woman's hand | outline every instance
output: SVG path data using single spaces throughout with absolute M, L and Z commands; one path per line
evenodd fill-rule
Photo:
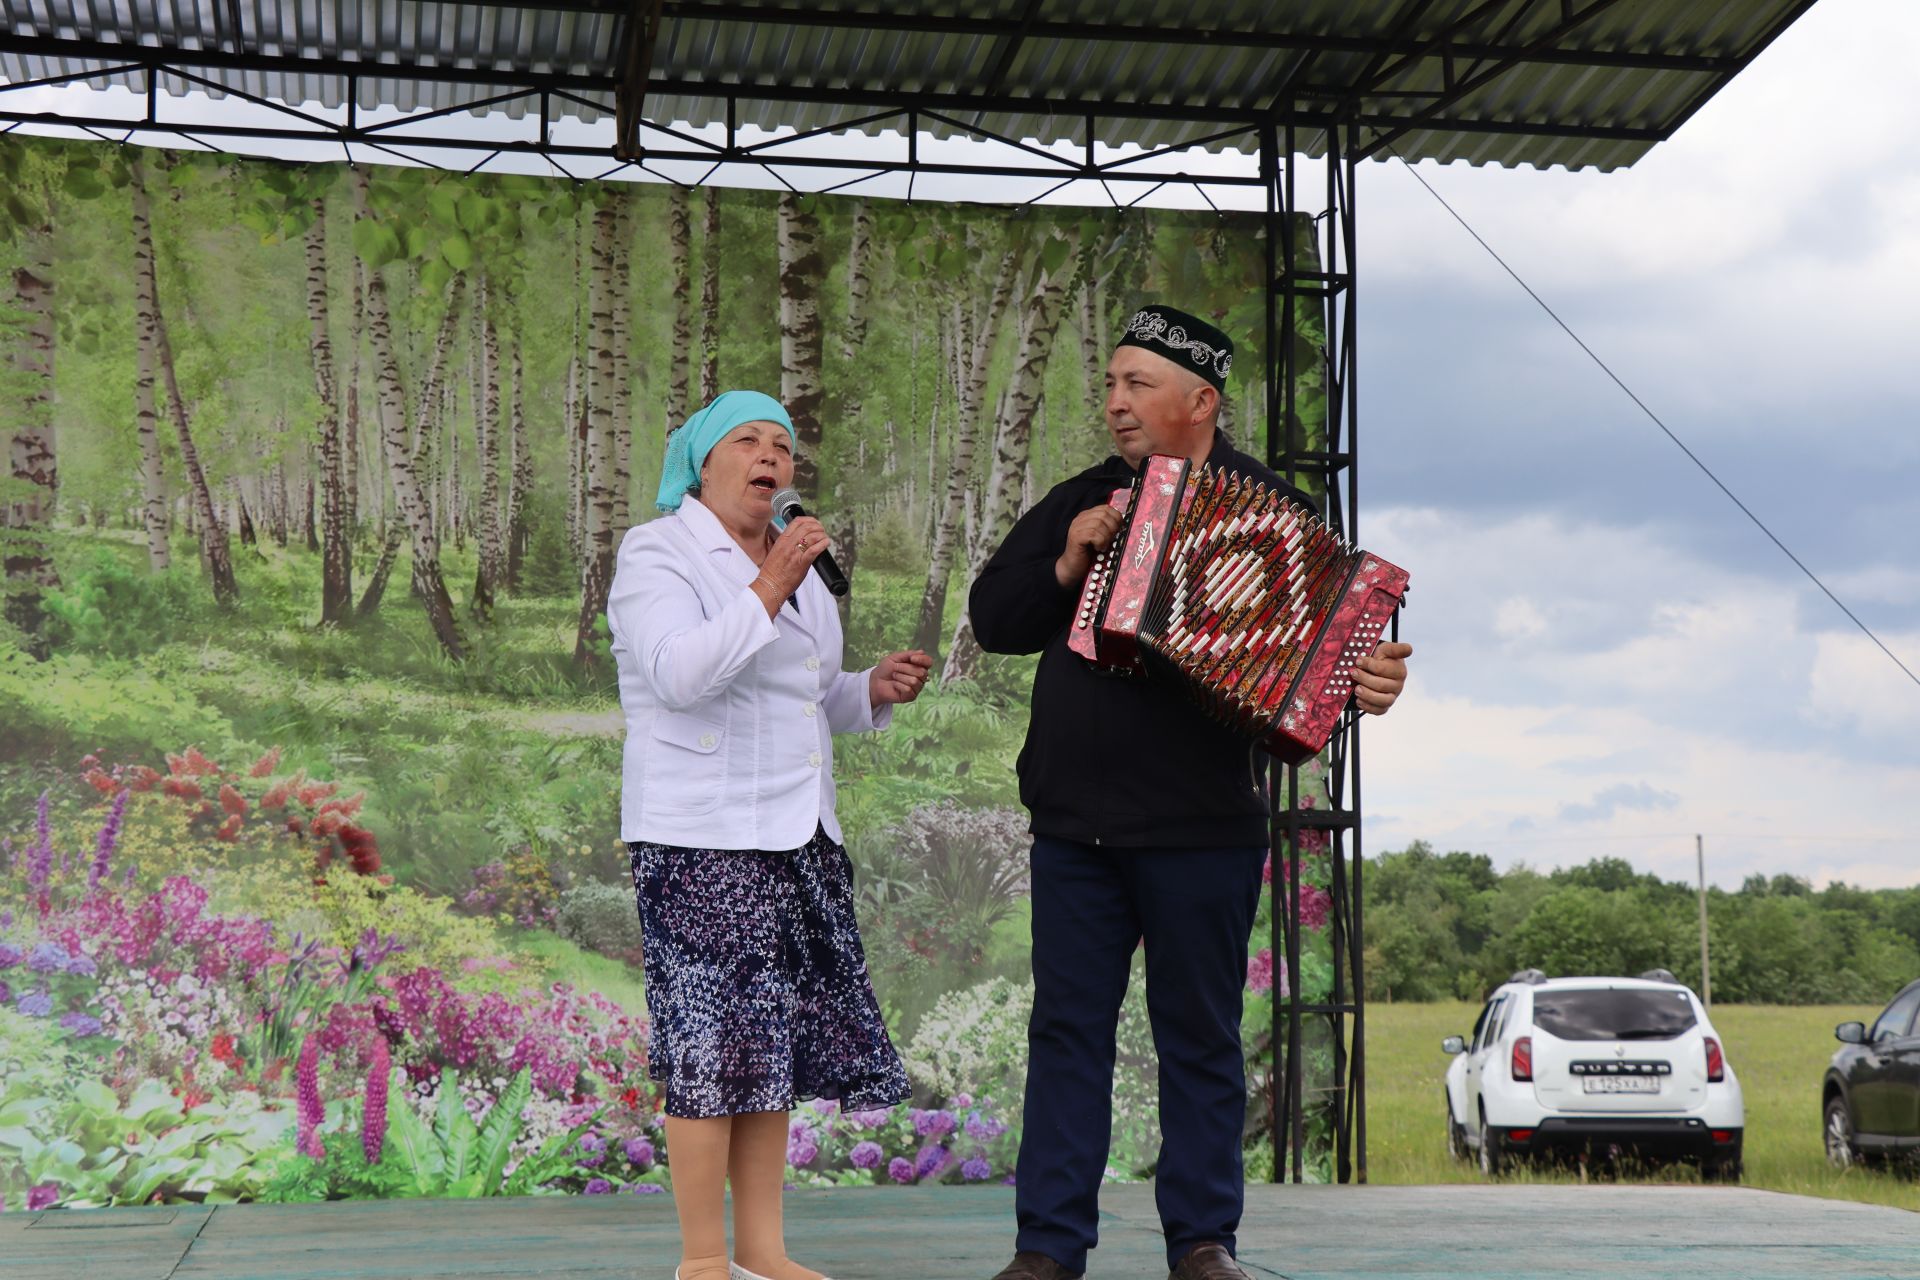
M 791 522 L 772 544 L 752 586 L 772 617 L 777 615 L 779 607 L 799 590 L 814 560 L 831 549 L 831 543 L 823 526 L 813 517 L 802 516 Z
M 932 658 L 922 650 L 893 652 L 882 658 L 869 675 L 870 705 L 876 709 L 886 705 L 907 703 L 917 699 L 930 673 Z

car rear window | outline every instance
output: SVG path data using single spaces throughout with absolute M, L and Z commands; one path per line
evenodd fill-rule
M 1602 988 L 1534 992 L 1534 1024 L 1540 1029 L 1563 1040 L 1647 1040 L 1676 1038 L 1697 1024 L 1691 1001 L 1685 992 Z

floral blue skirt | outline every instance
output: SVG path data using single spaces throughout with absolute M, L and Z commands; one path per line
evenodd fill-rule
M 666 1088 L 665 1114 L 689 1119 L 790 1109 L 802 1100 L 836 1099 L 849 1109 L 880 1109 L 904 1100 L 910 1091 L 904 1067 L 886 1031 L 867 971 L 853 905 L 851 862 L 842 847 L 818 829 L 807 846 L 784 852 L 706 850 L 633 842 L 628 845 L 641 925 L 647 1001 L 653 1029 L 648 1074 Z

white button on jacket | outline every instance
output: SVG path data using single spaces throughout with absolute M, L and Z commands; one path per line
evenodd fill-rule
M 869 670 L 842 673 L 842 633 L 834 599 L 812 572 L 774 622 L 749 586 L 759 571 L 708 509 L 689 496 L 676 513 L 630 529 L 621 542 L 609 597 L 608 614 L 627 734 L 623 753 L 622 839 L 700 848 L 786 850 L 804 845 L 820 824 L 835 841 L 843 839 L 834 812 L 831 733 L 883 729 L 891 719 L 891 704 L 875 714 L 868 697 Z

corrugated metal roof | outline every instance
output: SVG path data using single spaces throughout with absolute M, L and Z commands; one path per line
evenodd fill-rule
M 1098 142 L 1156 148 L 1193 141 L 1270 110 L 1283 92 L 1307 126 L 1295 139 L 1310 154 L 1322 143 L 1313 121 L 1344 113 L 1406 157 L 1516 165 L 1616 168 L 1631 163 L 1684 120 L 1813 0 L 1300 0 L 1282 4 L 1236 0 L 898 0 L 848 18 L 855 4 L 680 2 L 666 4 L 644 113 L 652 122 L 706 125 L 727 119 L 726 96 L 705 86 L 751 86 L 768 95 L 735 102 L 737 124 L 808 130 L 852 120 L 912 94 L 969 125 L 1015 139 L 1085 142 L 1084 106 L 1124 112 L 1097 121 Z M 343 62 L 396 68 L 359 79 L 358 105 L 428 112 L 514 91 L 536 76 L 555 89 L 551 110 L 591 121 L 609 107 L 622 62 L 623 16 L 604 0 L 525 0 L 522 4 L 387 0 L 1 0 L 0 77 L 15 83 L 102 65 L 130 44 L 173 53 L 214 84 L 291 105 L 341 106 L 348 91 Z M 144 92 L 147 73 L 133 70 L 112 80 Z M 517 119 L 535 107 L 525 96 L 499 107 Z M 202 87 L 167 75 L 161 89 L 177 94 Z M 950 124 L 922 119 L 931 134 L 955 133 Z

